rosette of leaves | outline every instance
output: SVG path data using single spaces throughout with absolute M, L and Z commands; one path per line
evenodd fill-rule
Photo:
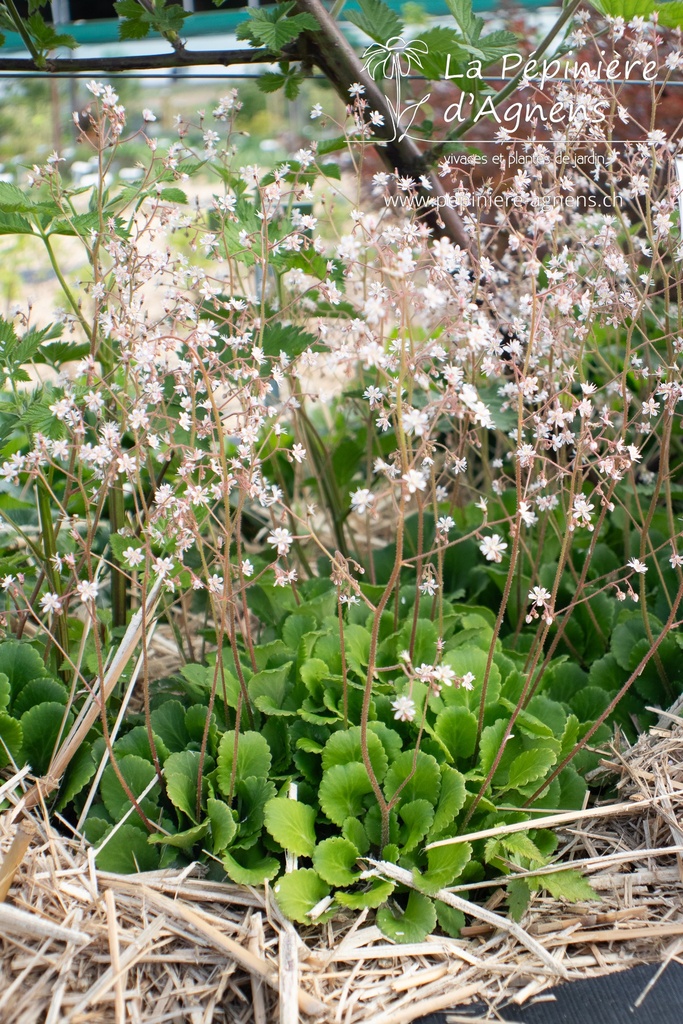
M 424 711 L 424 731 L 417 751 L 418 722 L 396 722 L 391 701 L 404 684 L 383 674 L 373 688 L 366 748 L 375 779 L 391 806 L 388 843 L 382 849 L 380 811 L 363 755 L 360 722 L 370 640 L 366 608 L 351 607 L 344 634 L 345 675 L 336 614 L 336 590 L 320 579 L 302 585 L 303 602 L 296 607 L 291 592 L 263 584 L 254 588 L 256 606 L 268 611 L 272 638 L 255 647 L 256 672 L 243 651 L 241 667 L 251 705 L 246 709 L 227 652 L 210 720 L 207 707 L 217 673 L 215 663 L 184 666 L 180 677 L 159 686 L 153 697 L 149 730 L 141 717 L 113 747 L 118 771 L 108 764 L 85 824 L 86 836 L 95 844 L 98 864 L 107 870 L 134 871 L 205 859 L 240 884 L 271 882 L 284 914 L 305 925 L 342 911 L 373 907 L 382 930 L 397 941 L 417 941 L 438 926 L 455 936 L 464 918 L 434 897 L 442 887 L 471 883 L 547 865 L 556 847 L 553 833 L 534 827 L 531 810 L 581 807 L 587 787 L 574 767 L 565 768 L 529 807 L 525 805 L 587 729 L 565 700 L 538 693 L 521 712 L 488 787 L 469 814 L 497 754 L 523 685 L 522 658 L 496 644 L 486 696 L 483 733 L 477 745 L 477 718 L 488 648 L 492 641 L 492 615 L 489 609 L 454 605 L 445 609 L 441 634 L 445 642 L 443 660 L 459 677 L 471 671 L 477 680 L 473 690 L 445 686 L 437 699 L 414 682 L 412 696 Z M 392 665 L 409 642 L 413 612 L 406 587 L 404 612 L 395 630 L 392 612 L 381 623 L 378 666 Z M 455 843 L 425 850 L 430 843 L 459 837 L 467 820 L 466 832 L 528 821 L 528 827 L 494 840 Z M 414 655 L 416 664 L 436 659 L 437 626 L 426 616 L 418 618 Z M 368 857 L 385 859 L 411 871 L 414 888 L 410 892 L 368 871 Z M 585 897 L 590 891 L 574 874 L 543 875 L 538 883 L 570 898 Z M 510 909 L 519 916 L 530 896 L 530 884 L 516 881 L 509 890 Z M 297 859 L 297 869 L 285 873 L 285 854 Z M 121 783 L 119 772 L 136 801 L 135 807 Z M 296 783 L 297 800 L 289 799 L 290 783 Z M 97 742 L 96 757 L 105 752 L 102 741 Z

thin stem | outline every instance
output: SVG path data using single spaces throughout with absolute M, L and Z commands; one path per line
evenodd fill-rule
M 113 628 L 125 627 L 127 615 L 127 578 L 112 548 L 111 563 L 112 619 Z M 117 477 L 110 487 L 109 496 L 109 514 L 111 535 L 115 536 L 124 525 L 124 519 L 125 515 L 123 490 L 120 478 Z
M 42 481 L 38 481 L 36 489 L 38 508 L 44 555 L 44 568 L 52 591 L 60 598 L 62 597 L 62 587 L 59 572 L 56 566 L 57 552 L 54 528 L 52 517 L 49 491 Z M 68 657 L 69 647 L 67 612 L 63 609 L 55 616 L 58 643 L 54 650 L 53 656 L 55 664 L 55 668 L 68 684 L 70 678 L 68 671 L 61 663 L 63 658 Z
M 27 30 L 23 19 L 19 13 L 15 5 L 14 0 L 5 0 L 5 5 L 18 33 L 32 57 L 33 61 L 24 63 L 34 63 L 40 66 L 45 66 L 45 59 L 37 49 Z

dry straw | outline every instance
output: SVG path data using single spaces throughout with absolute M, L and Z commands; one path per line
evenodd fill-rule
M 450 1010 L 447 1021 L 473 1020 L 458 1014 L 458 1008 L 479 999 L 481 1021 L 514 1018 L 514 1006 L 533 999 L 560 981 L 619 970 L 635 963 L 663 960 L 662 969 L 683 950 L 683 831 L 683 723 L 663 713 L 660 726 L 630 749 L 613 749 L 603 764 L 619 777 L 619 800 L 590 816 L 579 812 L 562 824 L 558 867 L 578 867 L 589 877 L 601 900 L 571 906 L 537 895 L 518 933 L 501 919 L 504 889 L 495 882 L 480 884 L 479 898 L 488 897 L 483 911 L 470 904 L 471 918 L 461 940 L 435 936 L 422 943 L 396 946 L 380 933 L 366 912 L 296 932 L 281 916 L 270 892 L 214 882 L 204 878 L 200 867 L 122 877 L 98 871 L 84 845 L 57 832 L 37 807 L 21 819 L 13 806 L 0 820 L 0 888 L 9 890 L 0 907 L 0 1019 L 5 1024 L 112 1024 L 187 1021 L 191 1024 L 262 1024 L 324 1021 L 333 1024 L 406 1024 L 431 1011 Z M 29 785 L 25 772 L 2 791 Z M 367 868 L 390 874 L 388 866 L 377 862 Z M 649 998 L 652 984 L 641 995 L 641 1004 Z

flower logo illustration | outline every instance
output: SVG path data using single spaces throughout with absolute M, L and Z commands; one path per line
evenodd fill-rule
M 365 61 L 364 70 L 369 72 L 374 79 L 381 73 L 384 78 L 395 83 L 395 94 L 393 98 L 387 95 L 387 102 L 391 113 L 394 130 L 394 136 L 387 141 L 402 141 L 406 138 L 413 138 L 409 133 L 416 116 L 421 107 L 429 101 L 430 93 L 416 101 L 412 100 L 404 104 L 402 98 L 402 80 L 410 75 L 414 67 L 422 69 L 422 59 L 428 52 L 428 46 L 424 41 L 417 39 L 407 42 L 401 35 L 390 38 L 385 44 L 374 43 L 366 49 L 363 55 Z

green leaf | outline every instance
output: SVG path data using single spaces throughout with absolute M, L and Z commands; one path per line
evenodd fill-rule
M 288 76 L 280 72 L 264 72 L 258 76 L 258 88 L 265 93 L 273 93 L 284 87 L 287 80 Z
M 380 739 L 388 758 L 389 762 L 393 762 L 397 758 L 401 751 L 402 747 L 402 739 L 398 732 L 393 728 L 388 727 L 384 722 L 378 721 L 370 721 L 368 724 L 368 730 L 376 734 Z
M 239 25 L 236 33 L 238 38 L 247 39 L 254 45 L 264 46 L 278 54 L 285 45 L 300 35 L 302 31 L 320 31 L 320 26 L 316 18 L 306 13 L 290 15 L 294 3 L 279 3 L 276 8 L 263 8 L 248 10 L 250 20 Z
M 357 762 L 353 762 L 343 765 L 335 765 L 323 774 L 318 794 L 321 809 L 328 819 L 341 827 L 348 817 L 358 817 L 364 809 L 364 798 L 372 792 L 372 787 L 364 765 Z
M 127 18 L 119 22 L 119 39 L 122 41 L 142 39 L 149 35 L 151 28 L 150 23 L 140 18 Z
M 446 652 L 443 659 L 445 665 L 449 665 L 461 677 L 470 672 L 475 676 L 472 691 L 461 687 L 443 687 L 441 695 L 445 705 L 461 705 L 478 714 L 481 698 L 483 682 L 486 672 L 487 652 L 470 644 Z M 495 704 L 500 694 L 501 684 L 501 673 L 495 662 L 490 669 L 486 695 L 486 705 Z
M 0 644 L 0 671 L 8 678 L 13 696 L 15 697 L 24 685 L 35 678 L 45 676 L 47 673 L 42 659 L 36 650 L 28 644 L 17 641 L 8 641 Z
M 683 25 L 683 3 L 670 0 L 670 2 L 655 4 L 655 9 L 658 13 L 658 24 L 667 28 L 677 29 Z
M 223 801 L 209 797 L 207 801 L 207 809 L 209 821 L 211 826 L 212 844 L 212 850 L 214 854 L 218 854 L 225 850 L 237 833 L 237 825 L 230 809 Z
M 441 901 L 435 900 L 435 905 L 439 926 L 450 936 L 454 938 L 460 937 L 460 933 L 466 922 L 465 916 L 461 911 L 449 906 Z
M 185 726 L 190 737 L 190 741 L 202 745 L 208 712 L 208 708 L 204 705 L 200 704 L 196 704 L 188 708 L 185 715 Z M 214 750 L 217 736 L 217 728 L 215 718 L 215 714 L 212 713 L 208 731 L 208 750 Z
M 105 817 L 98 816 L 97 810 L 103 810 L 100 808 L 96 808 L 95 812 L 89 812 L 83 824 L 83 833 L 88 842 L 93 846 L 97 846 L 112 828 L 112 823 Z
M 299 801 L 279 797 L 269 801 L 265 806 L 265 827 L 270 834 L 285 850 L 298 856 L 311 857 L 315 844 L 315 810 L 310 806 Z
M 174 752 L 180 752 L 185 751 L 190 739 L 185 723 L 186 708 L 177 700 L 165 701 L 162 705 L 151 712 L 151 721 L 153 732 L 160 736 L 169 751 Z
M 292 662 L 288 662 L 283 665 L 254 674 L 248 684 L 249 696 L 259 710 L 270 715 L 296 715 L 296 705 L 289 709 L 284 706 L 287 695 L 292 688 L 289 679 Z
M 374 909 L 383 905 L 393 892 L 395 887 L 393 883 L 387 880 L 377 878 L 373 878 L 368 887 L 359 891 L 351 892 L 339 891 L 334 894 L 336 902 L 351 909 L 358 910 L 368 908 Z
M 93 758 L 92 749 L 90 743 L 83 743 L 75 753 L 69 764 L 59 791 L 59 798 L 56 806 L 56 810 L 63 810 L 85 787 L 95 774 L 97 766 Z
M 402 804 L 399 811 L 399 817 L 404 821 L 404 827 L 400 829 L 399 842 L 404 854 L 413 850 L 428 833 L 432 825 L 434 817 L 434 807 L 427 799 L 418 799 L 408 803 Z
M 422 892 L 432 894 L 449 885 L 459 876 L 470 861 L 472 856 L 472 846 L 466 842 L 446 845 L 427 850 L 427 872 L 421 873 L 415 868 L 413 874 L 414 882 Z
M 238 836 L 233 845 L 247 847 L 252 845 L 254 840 L 261 832 L 264 821 L 264 810 L 266 803 L 276 795 L 276 788 L 274 782 L 261 777 L 251 776 L 236 784 Z
M 600 896 L 583 876 L 577 870 L 568 870 L 555 872 L 538 876 L 536 881 L 540 887 L 546 889 L 555 899 L 563 899 L 569 902 L 577 902 L 585 900 L 599 900 Z
M 315 631 L 317 624 L 316 619 L 312 615 L 293 613 L 287 617 L 282 626 L 282 640 L 291 652 L 295 652 L 298 650 L 301 640 L 306 634 Z
M 510 915 L 516 922 L 520 922 L 530 902 L 531 894 L 528 885 L 524 879 L 512 879 L 508 884 L 507 888 L 508 898 L 508 907 Z
M 8 182 L 0 182 L 0 210 L 4 213 L 26 213 L 31 212 L 34 208 L 34 204 L 31 198 L 16 186 Z
M 22 728 L 20 722 L 10 716 L 5 712 L 0 712 L 0 769 L 14 761 L 16 763 L 20 761 L 20 755 L 23 739 Z
M 545 862 L 545 858 L 533 841 L 529 837 L 527 833 L 520 832 L 489 839 L 485 845 L 484 859 L 488 864 L 497 858 L 504 857 L 508 854 L 527 859 L 533 867 Z
M 267 741 L 260 733 L 250 731 L 239 734 L 237 757 L 235 768 L 235 782 L 239 783 L 251 777 L 267 778 L 271 765 L 271 754 Z M 220 741 L 217 760 L 218 764 L 217 779 L 222 792 L 226 795 L 230 795 L 235 741 L 235 732 L 231 730 L 224 734 Z
M 0 673 L 0 711 L 4 710 L 9 706 L 11 694 L 11 689 L 9 679 L 4 673 Z
M 370 843 L 365 829 L 360 821 L 354 817 L 349 817 L 344 822 L 342 828 L 343 837 L 350 841 L 362 855 L 367 853 L 370 848 Z
M 12 707 L 13 716 L 19 718 L 33 707 L 45 703 L 51 702 L 66 706 L 68 699 L 68 692 L 64 684 L 50 677 L 46 676 L 31 681 L 24 686 L 14 701 Z
M 24 20 L 24 25 L 35 43 L 38 49 L 44 51 L 53 50 L 62 47 L 73 49 L 78 45 L 73 36 L 56 32 L 52 25 L 46 22 L 39 12 L 36 12 Z
M 552 749 L 540 747 L 524 751 L 515 758 L 510 766 L 507 784 L 503 791 L 511 789 L 521 789 L 530 783 L 535 782 L 545 777 L 552 766 L 556 763 L 557 755 Z
M 333 886 L 344 886 L 353 884 L 360 877 L 360 871 L 355 866 L 359 856 L 359 851 L 352 842 L 339 836 L 335 836 L 325 840 L 316 846 L 313 855 L 313 866 L 323 880 Z
M 490 770 L 501 748 L 502 741 L 507 725 L 505 719 L 499 718 L 492 724 L 484 728 L 481 735 L 479 750 L 478 767 L 482 775 L 486 776 Z
M 475 47 L 466 47 L 475 57 L 479 57 L 485 65 L 496 62 L 504 57 L 518 42 L 518 38 L 514 33 L 503 30 L 497 30 L 479 38 Z
M 390 800 L 406 779 L 411 778 L 401 790 L 400 803 L 406 803 L 424 797 L 436 805 L 439 796 L 441 781 L 441 776 L 438 763 L 434 757 L 422 751 L 417 751 L 417 758 L 412 750 L 406 750 L 400 754 L 388 770 L 384 783 L 385 797 Z M 413 774 L 413 761 L 417 762 Z
M 482 30 L 484 26 L 484 20 L 473 13 L 473 5 L 472 0 L 446 0 L 447 5 L 457 24 L 462 35 L 467 42 L 474 43 L 479 39 Z
M 415 943 L 422 942 L 433 930 L 436 924 L 436 912 L 432 900 L 421 893 L 411 891 L 404 911 L 395 913 L 388 907 L 378 910 L 375 923 L 386 936 L 399 943 Z
M 300 672 L 301 678 L 309 691 L 313 694 L 317 691 L 317 685 L 330 677 L 331 673 L 326 663 L 318 658 L 310 658 L 301 665 Z
M 454 760 L 470 758 L 475 750 L 477 733 L 477 719 L 473 713 L 464 707 L 455 705 L 445 708 L 437 717 L 435 728 L 436 734 L 446 746 Z
M 587 790 L 587 785 L 585 781 L 570 764 L 559 774 L 559 781 L 561 789 L 558 806 L 565 810 L 579 809 L 584 806 L 584 800 Z
M 153 834 L 148 837 L 148 842 L 152 844 L 162 845 L 185 850 L 190 850 L 202 840 L 209 830 L 209 822 L 206 821 L 198 825 L 195 825 L 188 829 L 168 835 L 160 834 Z
M 166 202 L 171 202 L 179 204 L 187 204 L 188 200 L 186 193 L 182 189 L 175 187 L 162 189 L 159 195 L 162 200 Z
M 30 764 L 34 775 L 42 775 L 47 772 L 57 743 L 66 736 L 73 720 L 73 714 L 69 711 L 65 716 L 65 708 L 61 703 L 49 702 L 31 708 L 20 717 L 23 736 L 22 757 L 26 763 Z
M 436 808 L 431 834 L 436 835 L 450 825 L 464 805 L 466 798 L 465 778 L 462 774 L 444 763 L 440 768 L 441 776 L 441 783 L 439 801 Z
M 170 754 L 164 765 L 164 775 L 167 795 L 176 808 L 185 814 L 194 824 L 198 824 L 196 813 L 196 802 L 201 754 L 197 751 L 186 750 Z
M 572 709 L 581 722 L 592 722 L 600 716 L 610 703 L 610 695 L 598 687 L 588 685 L 572 696 L 570 703 Z M 644 648 L 649 642 L 644 639 L 639 642 Z
M 262 885 L 265 881 L 273 879 L 280 869 L 280 864 L 277 859 L 263 855 L 257 848 L 252 848 L 241 855 L 239 861 L 232 853 L 224 852 L 222 856 L 222 862 L 230 879 L 239 885 Z
M 326 744 L 322 756 L 322 767 L 324 772 L 335 765 L 363 761 L 361 750 L 361 732 L 360 727 L 353 727 L 347 730 L 342 729 L 332 734 Z M 384 778 L 388 767 L 388 760 L 384 747 L 379 738 L 374 732 L 368 731 L 367 736 L 367 745 L 370 762 L 379 782 Z
M 115 743 L 115 752 L 118 759 L 130 754 L 135 754 L 144 759 L 153 763 L 153 758 L 146 726 L 141 725 L 135 727 Z M 159 736 L 153 733 L 153 737 L 157 755 L 162 766 L 169 755 L 169 751 Z
M 312 924 L 308 914 L 330 891 L 329 887 L 320 877 L 314 869 L 304 867 L 281 876 L 273 886 L 273 891 L 281 910 L 289 919 L 302 924 Z
M 655 8 L 655 3 L 651 0 L 591 0 L 594 7 L 602 13 L 614 17 L 622 17 L 627 22 L 636 17 L 643 17 L 647 19 Z M 662 6 L 668 6 L 668 3 Z
M 24 217 L 17 214 L 9 213 L 3 213 L 0 217 L 0 235 L 9 235 L 30 234 L 34 233 L 31 223 Z
M 404 25 L 396 13 L 381 0 L 359 0 L 360 11 L 350 10 L 344 13 L 346 20 L 352 23 L 377 43 L 384 44 L 393 37 L 400 36 L 404 29 Z
M 100 870 L 122 874 L 133 873 L 155 870 L 159 864 L 159 855 L 157 850 L 147 842 L 147 833 L 132 824 L 124 823 L 96 856 L 96 864 Z
M 154 766 L 148 761 L 136 755 L 126 755 L 117 762 L 121 774 L 136 800 L 140 803 L 140 796 L 156 775 Z M 100 784 L 100 793 L 104 804 L 111 818 L 115 821 L 119 821 L 131 806 L 130 802 L 118 778 L 112 765 L 108 764 L 104 770 Z M 140 805 L 145 813 L 154 813 L 160 787 L 157 781 Z
M 456 74 L 465 75 L 467 62 L 470 56 L 460 45 L 461 39 L 454 29 L 440 25 L 420 33 L 420 39 L 427 48 L 427 52 L 420 55 L 420 71 L 426 78 L 437 81 L 444 78 L 447 71 L 452 76 Z M 466 88 L 468 79 L 463 78 L 458 80 L 460 88 Z M 469 91 L 473 88 L 470 82 Z

